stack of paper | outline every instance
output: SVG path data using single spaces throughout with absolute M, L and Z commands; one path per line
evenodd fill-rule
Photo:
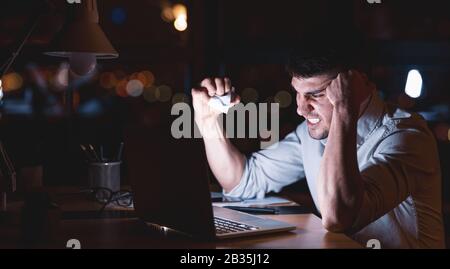
M 280 197 L 276 197 L 270 196 L 272 197 L 268 197 L 261 199 L 252 199 L 246 200 L 239 202 L 217 202 L 212 204 L 215 206 L 221 207 L 225 206 L 229 206 L 250 207 L 260 207 L 277 206 L 281 206 L 298 205 L 294 202 Z

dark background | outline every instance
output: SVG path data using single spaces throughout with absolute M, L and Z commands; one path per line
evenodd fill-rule
M 284 61 L 289 48 L 302 40 L 307 32 L 326 26 L 344 29 L 352 27 L 358 29 L 366 39 L 364 66 L 368 75 L 376 83 L 383 98 L 406 109 L 418 112 L 425 116 L 437 139 L 440 154 L 443 180 L 444 211 L 448 214 L 450 210 L 450 167 L 448 162 L 450 151 L 450 90 L 450 3 L 446 1 L 383 0 L 381 4 L 369 4 L 364 0 L 342 1 L 312 0 L 308 1 L 206 0 L 177 1 L 141 0 L 126 1 L 120 0 L 98 1 L 101 26 L 120 55 L 119 59 L 99 61 L 94 77 L 75 90 L 75 113 L 68 115 L 64 113 L 64 87 L 55 83 L 64 60 L 43 55 L 70 12 L 70 5 L 58 0 L 49 1 L 50 5 L 38 0 L 3 0 L 0 7 L 0 63 L 6 60 L 38 14 L 44 14 L 37 27 L 10 71 L 21 77 L 18 89 L 6 89 L 0 124 L 0 135 L 18 171 L 27 167 L 42 167 L 45 185 L 84 185 L 86 176 L 86 164 L 78 144 L 103 145 L 107 154 L 112 156 L 128 131 L 144 128 L 152 133 L 147 142 L 155 145 L 154 158 L 149 161 L 149 173 L 153 169 L 176 169 L 177 165 L 164 150 L 164 145 L 171 142 L 167 132 L 173 119 L 169 113 L 175 98 L 189 101 L 189 90 L 206 76 L 229 76 L 246 102 L 282 102 L 280 125 L 281 137 L 292 130 L 303 120 L 297 116 L 294 96 L 289 89 L 289 77 L 284 70 Z M 161 15 L 163 8 L 184 3 L 188 12 L 188 29 L 183 32 L 177 31 L 171 22 L 164 21 Z M 410 69 L 420 69 L 424 82 L 422 97 L 410 99 L 404 92 L 407 74 Z M 124 89 L 126 83 L 144 71 L 153 73 L 154 83 L 148 80 L 143 95 L 131 98 Z M 192 157 L 185 160 L 205 170 L 205 177 L 212 177 L 205 163 L 205 156 L 200 151 L 192 151 Z M 257 150 L 259 146 L 258 138 L 233 140 L 241 150 L 247 153 Z M 127 159 L 124 159 L 123 182 L 127 183 Z M 301 184 L 292 188 L 305 193 L 307 188 Z M 291 94 L 291 102 L 286 95 L 286 91 Z M 197 140 L 194 144 L 202 146 Z

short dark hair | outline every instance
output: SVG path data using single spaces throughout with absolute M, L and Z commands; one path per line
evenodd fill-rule
M 348 32 L 344 33 L 336 31 L 332 32 L 328 31 L 317 31 L 313 34 L 304 36 L 301 42 L 293 47 L 290 51 L 286 67 L 286 69 L 292 77 L 298 77 L 306 78 L 326 74 L 334 71 L 341 72 L 349 70 L 353 68 L 357 68 L 358 63 L 361 59 L 361 50 L 363 46 L 362 38 L 355 32 Z

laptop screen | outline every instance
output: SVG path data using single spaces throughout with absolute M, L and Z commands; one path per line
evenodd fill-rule
M 215 236 L 212 208 L 207 177 L 207 164 L 202 141 L 198 139 L 184 139 L 178 140 L 173 138 L 170 133 L 170 126 L 159 126 L 155 128 L 143 126 L 139 124 L 126 129 L 124 150 L 130 182 L 135 198 L 135 208 L 139 217 L 148 222 L 164 226 L 198 237 L 208 238 Z

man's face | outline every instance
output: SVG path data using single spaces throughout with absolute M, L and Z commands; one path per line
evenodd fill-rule
M 296 91 L 297 113 L 301 116 L 305 117 L 307 123 L 309 135 L 314 139 L 320 140 L 328 137 L 331 121 L 333 111 L 333 107 L 326 95 L 326 89 L 335 77 L 335 74 L 328 74 L 324 75 L 320 75 L 309 78 L 292 77 L 291 84 Z

